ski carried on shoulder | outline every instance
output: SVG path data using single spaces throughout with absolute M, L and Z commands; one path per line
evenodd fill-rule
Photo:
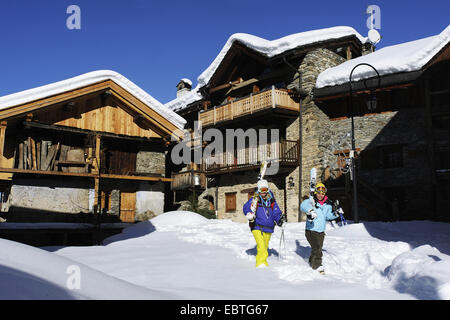
M 309 198 L 312 208 L 316 207 L 315 206 L 315 201 L 314 197 L 316 184 L 316 178 L 317 180 L 316 173 L 316 168 L 313 167 L 310 171 L 310 187 Z
M 260 170 L 258 176 L 258 181 L 263 179 L 267 168 L 268 163 L 266 161 L 262 161 L 261 163 Z M 259 195 L 258 191 L 256 190 L 254 193 L 252 201 L 252 207 L 255 208 L 257 204 Z

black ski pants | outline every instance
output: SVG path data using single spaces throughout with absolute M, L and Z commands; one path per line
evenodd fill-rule
M 315 269 L 322 265 L 322 249 L 325 236 L 325 232 L 318 232 L 309 230 L 305 230 L 305 232 L 306 238 L 309 243 L 311 247 L 311 254 L 309 258 L 309 263 L 312 268 Z

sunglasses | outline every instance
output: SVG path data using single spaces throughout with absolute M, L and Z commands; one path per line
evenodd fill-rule
M 268 192 L 268 188 L 266 188 L 264 187 L 260 189 L 260 193 L 267 193 Z

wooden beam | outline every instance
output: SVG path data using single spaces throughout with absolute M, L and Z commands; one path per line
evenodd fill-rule
M 0 124 L 0 156 L 3 156 L 5 141 L 5 137 L 7 126 L 7 122 L 5 121 L 1 121 Z
M 226 95 L 235 90 L 240 89 L 247 86 L 255 84 L 261 81 L 267 80 L 273 78 L 282 76 L 282 75 L 287 73 L 291 70 L 286 67 L 275 70 L 275 71 L 265 74 L 243 81 L 236 81 L 229 83 L 223 84 L 214 88 L 210 89 L 209 93 L 211 93 L 222 90 L 227 88 L 231 88 L 224 94 Z
M 158 177 L 137 176 L 128 176 L 112 174 L 101 174 L 101 178 L 106 179 L 113 179 L 132 180 L 152 181 L 170 182 L 174 180 L 172 178 Z
M 146 142 L 148 141 L 153 142 L 157 142 L 161 141 L 161 138 L 153 137 L 149 137 L 127 136 L 125 135 L 106 132 L 94 131 L 95 130 L 82 129 L 68 126 L 58 125 L 52 125 L 34 121 L 30 122 L 23 122 L 24 128 L 35 128 L 49 130 L 53 130 L 63 132 L 67 132 L 88 135 L 100 135 L 103 137 L 107 137 L 121 139 L 137 141 L 142 141 Z
M 213 93 L 217 91 L 218 91 L 231 87 L 236 84 L 241 83 L 240 79 L 235 81 L 234 81 L 223 84 L 210 89 L 209 92 L 209 93 Z
M 76 173 L 56 171 L 32 170 L 21 169 L 11 168 L 6 168 L 0 167 L 0 172 L 9 173 L 23 174 L 38 175 L 49 175 L 60 176 L 94 178 L 98 178 L 99 174 L 93 173 Z M 116 175 L 112 174 L 101 174 L 100 173 L 100 178 L 112 179 L 129 180 L 153 181 L 170 182 L 174 180 L 171 178 L 159 177 L 137 176 Z
M 101 137 L 100 135 L 96 135 L 95 152 L 95 154 L 93 162 L 93 170 L 91 170 L 95 173 L 99 173 L 100 171 L 101 166 L 100 164 L 101 148 L 100 150 L 101 142 Z
M 19 105 L 10 107 L 0 110 L 0 119 L 13 118 L 11 117 L 23 116 L 23 114 L 30 113 L 35 110 L 40 109 L 44 107 L 61 103 L 65 101 L 69 100 L 95 92 L 101 91 L 109 87 L 109 83 L 112 81 L 107 80 L 81 88 L 62 93 L 54 96 L 49 97 Z
M 385 91 L 390 91 L 394 89 L 403 89 L 414 86 L 414 83 L 407 83 L 399 85 L 395 85 L 383 88 L 379 88 L 375 90 L 371 91 L 372 90 L 364 90 L 353 92 L 352 95 L 355 96 L 362 94 L 368 94 L 380 92 Z M 349 92 L 345 92 L 337 95 L 320 97 L 318 98 L 314 98 L 314 101 L 319 101 L 332 100 L 342 98 L 349 96 Z
M 352 58 L 352 54 L 351 47 L 349 46 L 347 46 L 346 51 L 346 58 L 347 60 L 351 60 Z

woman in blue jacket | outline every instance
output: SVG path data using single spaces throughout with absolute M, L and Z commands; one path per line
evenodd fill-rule
M 325 273 L 322 264 L 322 250 L 325 234 L 326 221 L 336 219 L 339 215 L 336 213 L 332 212 L 332 203 L 326 195 L 326 188 L 324 184 L 318 183 L 315 189 L 314 207 L 309 199 L 304 200 L 301 204 L 301 211 L 305 212 L 307 216 L 307 219 L 305 231 L 305 236 L 311 247 L 311 254 L 309 259 L 309 263 L 314 270 L 317 270 L 321 273 Z
M 256 242 L 257 248 L 256 263 L 256 267 L 263 266 L 268 266 L 267 257 L 268 259 L 268 245 L 276 223 L 281 226 L 284 221 L 282 213 L 274 198 L 273 194 L 269 189 L 268 183 L 265 179 L 258 182 L 258 195 L 259 193 L 258 201 L 255 208 L 252 204 L 252 197 L 243 207 L 243 211 L 250 223 L 250 228 Z

